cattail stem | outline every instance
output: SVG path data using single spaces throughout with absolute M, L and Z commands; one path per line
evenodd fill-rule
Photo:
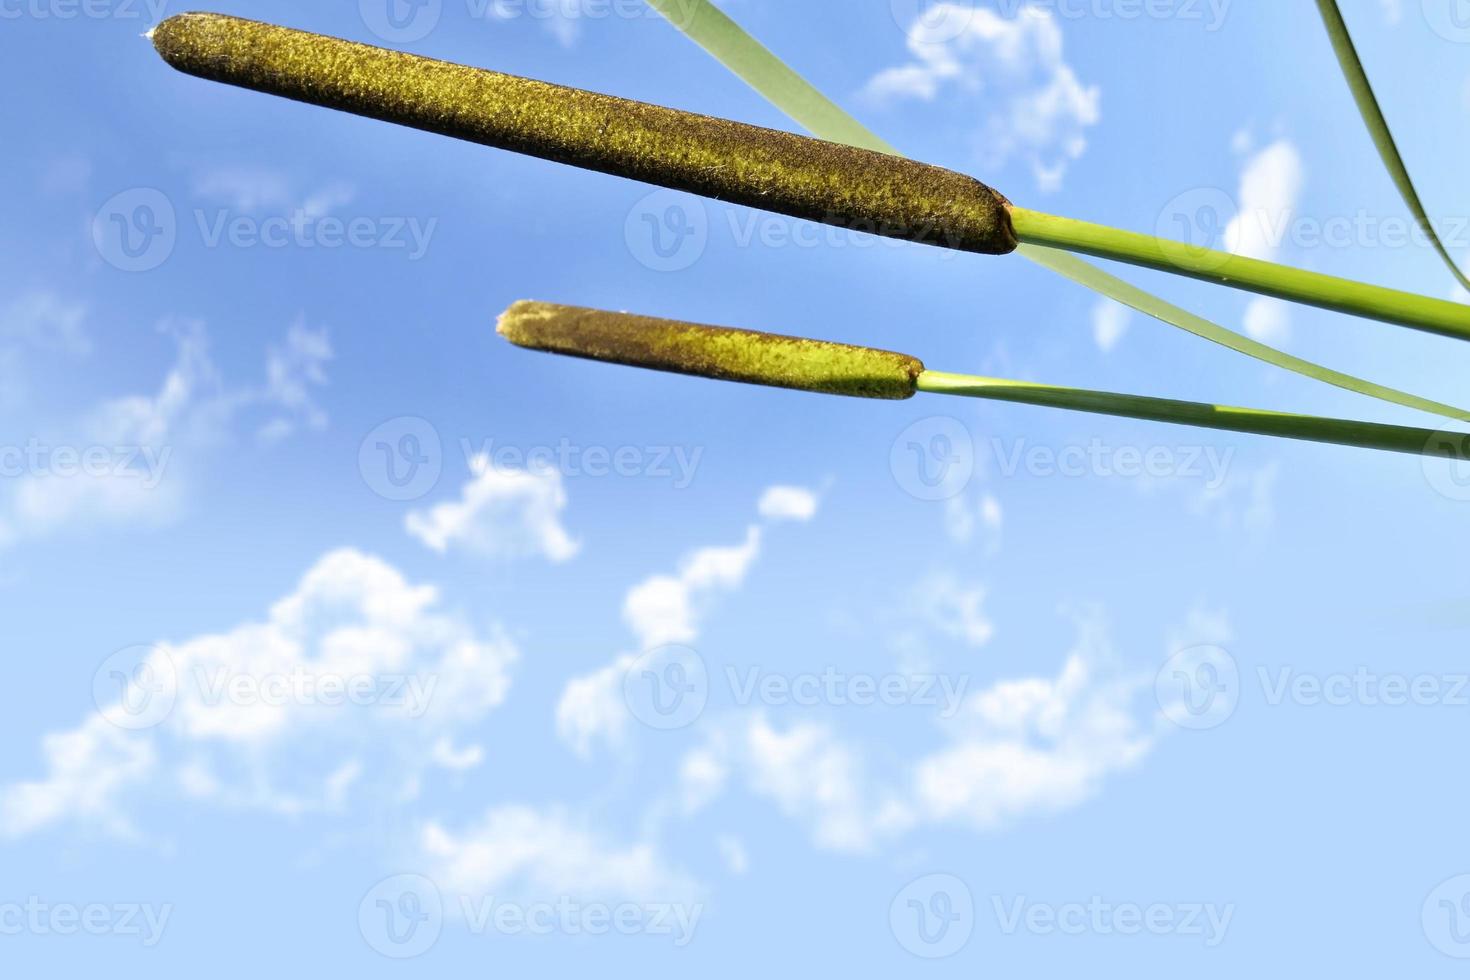
M 168 18 L 151 35 L 158 52 L 174 67 L 194 75 L 493 146 L 803 218 L 912 241 L 989 254 L 1011 253 L 1020 241 L 1089 253 L 1437 333 L 1470 340 L 1470 307 L 1228 255 L 1010 206 L 1000 194 L 971 177 L 893 155 L 464 66 L 224 15 L 190 13 Z
M 1018 403 L 1214 429 L 1379 450 L 1462 459 L 1470 458 L 1470 435 L 1419 428 L 1141 396 L 926 370 L 915 382 L 919 391 Z
M 1012 207 L 1010 212 L 1015 235 L 1023 243 L 1054 247 L 1136 265 L 1353 315 L 1406 326 L 1459 339 L 1470 339 L 1470 306 L 1371 285 L 1068 218 Z
M 900 400 L 921 392 L 981 398 L 1260 435 L 1456 459 L 1470 459 L 1470 434 L 1105 392 L 927 370 L 918 358 L 864 347 L 541 302 L 523 301 L 514 304 L 500 317 L 498 331 L 514 344 L 536 350 L 685 374 L 822 393 Z

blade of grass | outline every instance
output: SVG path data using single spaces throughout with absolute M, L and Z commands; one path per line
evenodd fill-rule
M 846 143 L 901 156 L 898 150 L 855 119 L 789 67 L 709 0 L 647 0 L 648 4 L 779 109 L 819 138 Z M 1085 287 L 1168 324 L 1274 366 L 1363 395 L 1459 421 L 1470 421 L 1470 412 L 1361 379 L 1279 351 L 1184 310 L 1081 259 L 1058 249 L 1022 244 L 1017 253 Z
M 1450 254 L 1428 215 L 1396 144 L 1336 0 L 1317 0 L 1317 5 L 1339 63 L 1362 118 L 1385 166 L 1416 221 L 1429 238 L 1434 248 L 1464 288 L 1470 291 L 1470 280 Z

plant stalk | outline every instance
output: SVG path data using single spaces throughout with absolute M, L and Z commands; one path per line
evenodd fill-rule
M 1013 206 L 1010 210 L 1013 230 L 1021 242 L 1075 251 L 1274 297 L 1459 339 L 1470 339 L 1470 306 L 1376 286 L 1322 274 Z
M 918 391 L 995 400 L 1244 433 L 1459 460 L 1470 459 L 1470 434 L 1306 415 L 1073 388 L 1036 383 L 926 370 L 917 378 Z

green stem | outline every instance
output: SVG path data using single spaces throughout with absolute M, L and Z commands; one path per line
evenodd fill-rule
M 925 392 L 995 400 L 1291 439 L 1462 460 L 1470 459 L 1470 434 L 1227 406 L 1073 388 L 1036 383 L 925 370 L 917 379 L 917 389 Z
M 708 0 L 646 0 L 656 10 L 779 109 L 820 138 L 898 155 L 900 151 L 845 112 Z M 1269 364 L 1364 395 L 1462 421 L 1470 421 L 1470 412 L 1371 382 L 1287 354 L 1182 309 L 1066 251 L 1022 243 L 1015 253 L 1098 293 L 1173 326 Z
M 1011 213 L 1015 236 L 1022 242 L 1080 252 L 1322 308 L 1404 326 L 1459 339 L 1470 339 L 1470 306 L 1371 285 L 1077 220 L 1012 206 Z

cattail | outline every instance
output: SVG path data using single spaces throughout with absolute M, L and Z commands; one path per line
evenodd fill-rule
M 1470 435 L 1409 427 L 1132 395 L 927 370 L 919 360 L 908 355 L 857 346 L 540 302 L 520 301 L 501 316 L 498 331 L 516 345 L 554 353 L 704 377 L 815 392 L 901 400 L 922 392 L 988 399 L 1214 429 L 1414 454 L 1470 460 Z
M 1001 196 L 974 178 L 900 157 L 768 129 L 222 15 L 191 13 L 165 19 L 150 35 L 157 50 L 173 67 L 194 75 L 525 154 L 816 221 L 975 252 L 1003 254 L 1016 248 Z
M 832 394 L 881 399 L 905 399 L 914 395 L 916 378 L 924 371 L 923 363 L 910 356 L 859 346 L 736 329 L 715 327 L 531 301 L 516 302 L 500 318 L 497 331 L 513 344 L 537 350 L 704 377 Z
M 1470 307 L 1016 207 L 991 188 L 967 175 L 881 153 L 218 14 L 190 13 L 168 18 L 150 34 L 159 53 L 176 68 L 198 76 L 501 148 L 798 217 L 912 241 L 989 254 L 1007 254 L 1023 243 L 1081 252 L 1454 337 L 1470 340 Z

